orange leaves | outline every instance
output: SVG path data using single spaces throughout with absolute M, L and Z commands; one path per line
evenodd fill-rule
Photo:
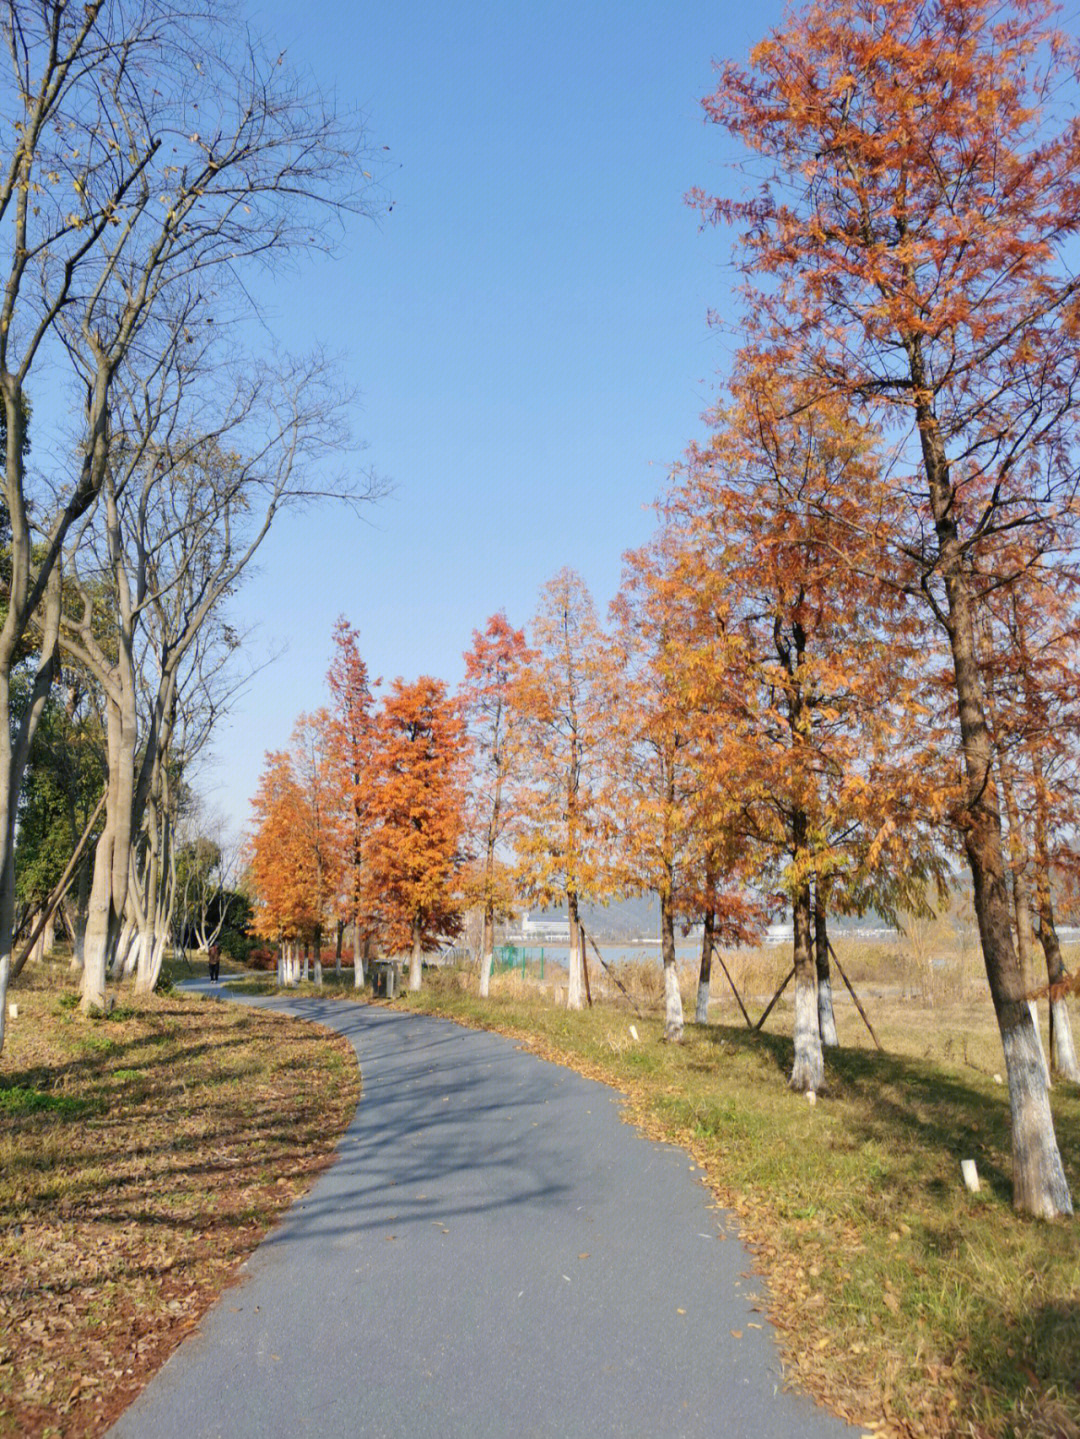
M 333 699 L 327 729 L 328 754 L 338 801 L 342 868 L 343 914 L 350 919 L 360 919 L 363 852 L 369 822 L 367 807 L 371 784 L 370 768 L 374 728 L 372 697 L 367 668 L 359 652 L 358 631 L 339 616 L 333 635 L 335 653 L 326 679 Z
M 902 828 L 909 847 L 924 817 L 917 802 L 926 768 L 908 706 L 926 683 L 922 629 L 903 594 L 909 575 L 900 561 L 885 563 L 867 540 L 867 517 L 881 516 L 890 502 L 881 493 L 877 438 L 842 402 L 826 402 L 777 376 L 749 373 L 735 389 L 736 403 L 720 414 L 710 446 L 696 451 L 668 497 L 666 613 L 681 618 L 667 662 L 678 693 L 694 795 L 705 802 L 715 833 L 736 832 L 760 887 L 797 890 L 814 874 L 831 877 L 838 902 L 864 905 L 870 889 L 892 874 L 896 852 L 874 836 Z
M 510 874 L 501 854 L 521 812 L 520 776 L 523 767 L 522 718 L 514 699 L 524 668 L 536 657 L 526 644 L 524 631 L 513 629 L 501 611 L 490 618 L 484 631 L 474 631 L 472 648 L 464 654 L 466 672 L 459 696 L 472 744 L 473 768 L 468 820 L 470 835 L 477 861 L 468 877 L 469 899 L 483 907 L 488 924 L 512 908 L 513 893 Z
M 272 940 L 309 934 L 332 918 L 341 862 L 339 816 L 328 746 L 328 715 L 322 710 L 313 716 L 302 715 L 295 726 L 290 751 L 268 754 L 252 806 L 255 820 L 249 872 L 255 896 L 255 927 L 257 934 Z
M 390 948 L 406 948 L 417 929 L 426 942 L 453 935 L 460 928 L 460 877 L 465 858 L 463 847 L 469 749 L 464 721 L 441 681 L 425 676 L 410 684 L 396 679 L 376 719 L 371 755 L 371 790 L 363 885 L 369 905 Z
M 564 568 L 545 586 L 533 628 L 534 658 L 521 669 L 513 700 L 521 725 L 524 765 L 523 825 L 515 838 L 519 881 L 534 901 L 548 904 L 572 894 L 580 898 L 597 897 L 607 892 L 597 793 L 605 743 L 607 715 L 602 684 L 603 638 L 588 590 L 577 572 Z

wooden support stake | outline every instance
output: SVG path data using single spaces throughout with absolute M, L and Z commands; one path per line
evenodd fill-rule
M 644 1016 L 631 997 L 629 993 L 611 968 L 604 959 L 595 942 L 591 936 L 586 936 L 587 942 L 591 943 L 599 961 L 616 985 L 625 996 L 639 1018 L 644 1018 Z M 586 935 L 582 925 L 582 934 Z
M 830 940 L 828 944 L 828 950 L 840 973 L 844 983 L 848 990 L 878 1050 L 883 1052 L 883 1048 L 877 1037 L 869 1020 L 838 958 Z
M 753 1029 L 753 1025 L 733 980 L 714 942 L 710 939 L 710 953 L 719 963 L 735 996 L 748 1028 Z
M 593 1004 L 587 961 L 587 953 L 584 927 L 578 921 L 580 950 L 587 1001 L 590 1008 Z
M 760 1032 L 761 1028 L 768 1016 L 795 973 L 794 965 L 774 995 L 769 1004 L 757 1023 L 753 1028 L 754 1033 Z

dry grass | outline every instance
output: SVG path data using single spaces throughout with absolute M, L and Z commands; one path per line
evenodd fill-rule
M 632 1118 L 650 1133 L 685 1145 L 701 1164 L 718 1199 L 737 1212 L 767 1283 L 767 1304 L 781 1332 L 788 1373 L 852 1419 L 893 1435 L 1037 1436 L 1080 1437 L 1080 1231 L 1076 1222 L 1045 1224 L 1019 1218 L 1011 1208 L 1008 1108 L 1000 1046 L 989 1001 L 971 993 L 929 1006 L 904 1000 L 894 961 L 839 949 L 887 1053 L 876 1052 L 847 994 L 836 1003 L 842 1050 L 828 1054 L 828 1091 L 814 1108 L 788 1090 L 791 1010 L 782 1000 L 759 1037 L 749 1034 L 733 1002 L 707 1030 L 689 1026 L 684 1045 L 662 1045 L 660 1019 L 630 1015 L 624 1002 L 569 1014 L 527 977 L 481 1006 L 469 975 L 431 974 L 421 995 L 401 1002 L 515 1035 L 537 1051 L 626 1091 Z M 1058 1137 L 1074 1194 L 1080 1196 L 1080 1095 L 1058 1085 L 1053 1098 Z M 975 1157 L 984 1188 L 973 1197 L 960 1184 L 959 1160 Z M 750 994 L 768 992 L 749 958 L 743 976 Z M 637 994 L 644 1001 L 650 980 L 644 976 Z
M 330 1159 L 338 1137 L 354 1111 L 359 1085 L 354 1056 L 346 1041 L 307 1025 L 232 1006 L 170 996 L 146 999 L 96 1021 L 79 1016 L 62 966 L 29 971 L 12 997 L 18 1004 L 0 1066 L 0 1435 L 95 1435 L 104 1431 L 190 1329 L 272 1224 Z

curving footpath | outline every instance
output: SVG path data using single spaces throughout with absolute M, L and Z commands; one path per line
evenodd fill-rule
M 857 1433 L 801 1395 L 784 1392 L 775 1342 L 752 1296 L 761 1286 L 729 1219 L 713 1209 L 684 1151 L 645 1140 L 620 1119 L 613 1091 L 520 1050 L 508 1039 L 433 1018 L 338 1001 L 291 998 L 249 1001 L 325 1025 L 350 1037 L 362 1066 L 363 1096 L 333 1165 L 244 1264 L 241 1283 L 229 1288 L 110 1432 L 114 1439 L 272 1439 L 276 1436 L 406 1436 L 410 1439 L 725 1435 L 732 1439 L 829 1439 Z

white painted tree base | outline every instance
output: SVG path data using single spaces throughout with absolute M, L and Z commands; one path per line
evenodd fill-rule
M 1007 1072 L 1012 1126 L 1014 1205 L 1019 1211 L 1040 1218 L 1055 1218 L 1073 1213 L 1071 1198 L 1055 1136 L 1042 1054 L 1037 1035 L 1025 1007 L 1022 1021 L 1002 1033 Z
M 794 1060 L 789 1086 L 798 1092 L 819 1091 L 824 1085 L 824 1065 L 817 1007 L 816 984 L 796 982 L 795 997 Z

